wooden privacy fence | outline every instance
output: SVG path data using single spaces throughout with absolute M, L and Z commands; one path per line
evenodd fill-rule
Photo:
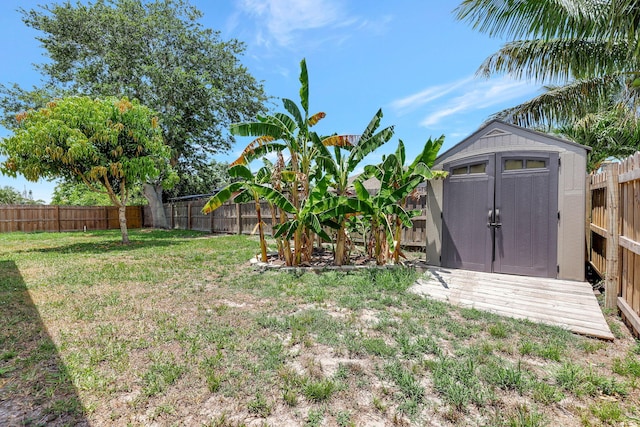
M 165 212 L 172 228 L 194 230 L 216 233 L 233 234 L 249 234 L 257 232 L 257 217 L 254 203 L 237 204 L 233 203 L 227 203 L 220 207 L 210 214 L 205 215 L 200 211 L 208 199 L 191 200 L 164 204 Z M 413 228 L 403 230 L 402 242 L 403 246 L 423 248 L 426 244 L 426 218 L 424 210 L 426 205 L 426 196 L 423 195 L 408 203 L 407 210 L 422 209 L 424 215 L 413 218 Z M 261 202 L 261 215 L 265 225 L 264 230 L 266 234 L 272 234 L 272 216 L 270 207 L 267 202 Z M 144 225 L 151 224 L 150 210 L 145 206 L 144 213 Z
M 636 335 L 640 335 L 640 151 L 619 163 L 608 164 L 603 172 L 590 175 L 587 179 L 588 188 L 587 203 L 587 252 L 588 260 L 592 266 L 605 281 L 606 308 L 618 307 L 626 321 L 632 326 Z
M 43 205 L 0 205 L 0 233 L 20 231 L 25 232 L 35 232 L 39 231 L 56 232 L 90 230 L 119 229 L 118 208 L 111 206 L 65 206 Z M 128 228 L 141 228 L 143 224 L 142 206 L 129 206 L 126 208 L 127 224 Z

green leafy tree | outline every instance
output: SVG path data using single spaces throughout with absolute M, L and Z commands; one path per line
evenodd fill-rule
M 19 124 L 13 135 L 0 141 L 0 155 L 8 157 L 0 165 L 0 172 L 15 177 L 19 172 L 29 180 L 35 181 L 41 178 L 61 178 L 68 181 L 80 181 L 95 191 L 105 193 L 118 209 L 123 244 L 129 242 L 126 222 L 125 209 L 132 189 L 146 180 L 163 175 L 169 178 L 175 177 L 168 163 L 170 156 L 169 148 L 163 143 L 161 130 L 155 112 L 136 101 L 131 102 L 125 98 L 94 99 L 87 97 L 70 97 L 49 103 L 46 107 L 21 114 L 18 118 Z
M 109 196 L 105 193 L 95 191 L 83 182 L 71 181 L 61 181 L 55 186 L 51 201 L 51 205 L 87 206 L 104 206 L 112 204 Z M 146 205 L 146 200 L 142 194 L 141 185 L 137 185 L 132 188 L 128 203 L 130 205 Z
M 27 191 L 26 188 L 22 193 L 10 186 L 0 187 L 0 204 L 44 204 L 44 201 L 40 200 L 34 200 L 31 190 Z
M 185 173 L 191 168 L 201 169 L 195 164 L 206 164 L 210 154 L 228 149 L 233 139 L 224 131 L 230 123 L 249 119 L 262 110 L 265 97 L 262 85 L 256 81 L 239 61 L 239 57 L 244 51 L 244 45 L 236 40 L 223 41 L 218 33 L 204 27 L 198 22 L 203 13 L 183 0 L 98 0 L 92 3 L 80 2 L 62 2 L 20 12 L 26 25 L 41 32 L 40 40 L 49 60 L 37 67 L 48 83 L 41 88 L 26 92 L 18 86 L 4 87 L 0 105 L 5 117 L 4 124 L 8 127 L 15 126 L 14 115 L 29 108 L 40 108 L 50 99 L 63 94 L 80 93 L 92 96 L 125 96 L 137 100 L 158 112 L 164 141 L 171 148 L 171 165 Z M 168 227 L 162 206 L 162 175 L 144 185 L 144 193 L 149 201 L 155 227 Z
M 212 160 L 207 163 L 195 163 L 191 165 L 179 164 L 175 167 L 180 179 L 176 185 L 172 188 L 164 191 L 164 196 L 165 200 L 172 198 L 192 195 L 211 194 L 230 183 L 231 179 L 228 172 L 229 166 L 226 162 L 219 162 Z

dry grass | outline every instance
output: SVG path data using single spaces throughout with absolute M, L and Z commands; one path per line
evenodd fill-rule
M 258 249 L 255 239 L 241 236 L 212 237 L 191 232 L 132 231 L 130 247 L 120 246 L 117 232 L 0 235 L 0 304 L 3 326 L 0 330 L 0 425 L 196 425 L 215 426 L 267 425 L 352 426 L 416 425 L 581 426 L 639 424 L 640 348 L 616 317 L 608 316 L 620 336 L 613 344 L 576 336 L 560 329 L 507 319 L 475 310 L 461 309 L 406 293 L 418 273 L 403 269 L 364 272 L 311 274 L 253 271 L 246 262 Z

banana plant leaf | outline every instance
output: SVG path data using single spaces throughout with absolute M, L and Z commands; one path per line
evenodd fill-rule
M 202 209 L 203 213 L 207 214 L 213 211 L 222 205 L 232 197 L 234 196 L 234 194 L 243 189 L 245 183 L 239 182 L 235 182 L 225 187 L 213 196 L 210 199 L 204 206 Z

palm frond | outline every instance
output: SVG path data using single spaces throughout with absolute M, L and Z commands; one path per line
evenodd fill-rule
M 624 80 L 619 76 L 614 75 L 575 81 L 564 86 L 548 87 L 546 91 L 530 100 L 511 108 L 506 109 L 493 115 L 494 118 L 526 127 L 532 127 L 538 125 L 549 126 L 563 123 L 583 117 L 587 114 L 597 111 L 601 107 L 608 104 L 612 98 L 620 94 L 624 86 Z
M 523 37 L 549 39 L 558 37 L 569 38 L 575 38 L 596 37 L 610 34 L 609 25 L 612 16 L 616 11 L 611 2 L 598 0 L 523 0 L 515 1 L 493 0 L 464 0 L 454 11 L 458 19 L 470 23 L 473 28 L 494 37 L 499 37 L 515 40 Z
M 626 71 L 639 71 L 638 63 L 629 59 L 629 45 L 625 42 L 612 43 L 588 39 L 575 39 L 567 40 L 559 39 L 549 40 L 537 39 L 516 41 L 504 45 L 500 50 L 488 57 L 478 69 L 477 73 L 486 77 L 501 73 L 506 73 L 518 79 L 525 78 L 539 81 L 556 82 L 610 74 L 619 74 Z

